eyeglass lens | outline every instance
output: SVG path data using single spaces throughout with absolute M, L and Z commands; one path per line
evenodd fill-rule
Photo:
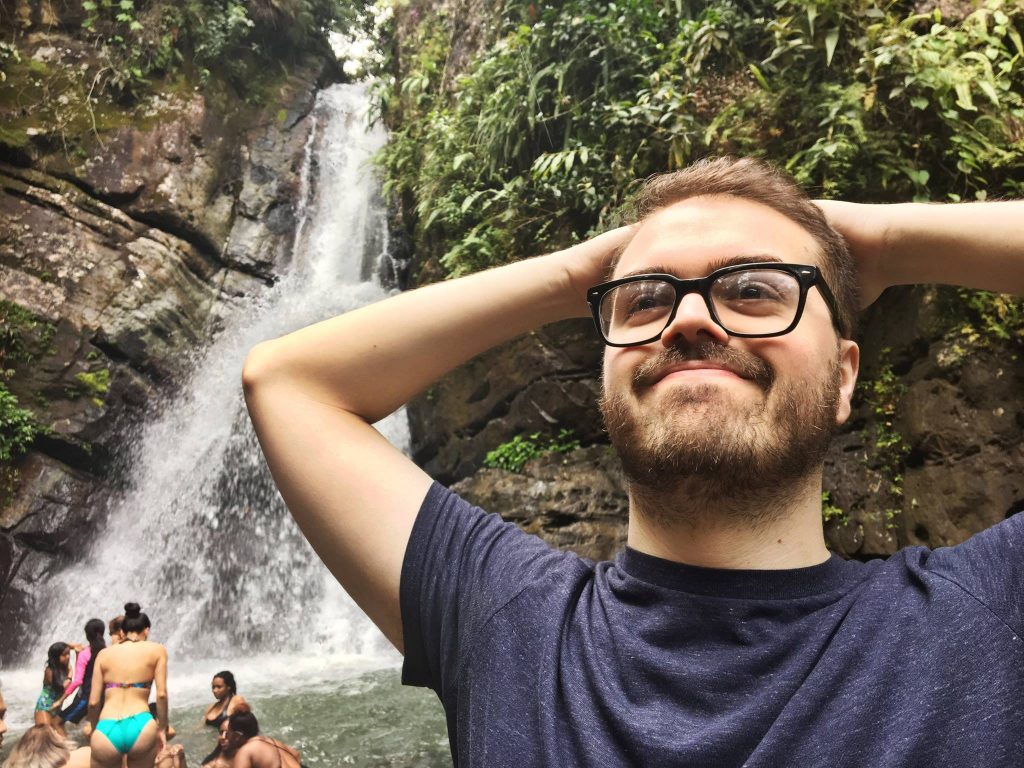
M 708 298 L 720 323 L 727 332 L 742 334 L 774 334 L 785 330 L 793 323 L 800 304 L 801 286 L 796 276 L 786 271 L 771 269 L 750 269 L 723 274 L 713 281 L 708 290 Z M 600 308 L 602 330 L 610 342 L 620 344 L 639 343 L 660 335 L 666 327 L 676 302 L 676 287 L 662 279 L 646 279 L 626 283 L 616 287 L 603 296 Z

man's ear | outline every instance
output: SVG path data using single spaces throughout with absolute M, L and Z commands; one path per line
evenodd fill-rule
M 840 393 L 839 402 L 836 415 L 836 425 L 842 425 L 847 421 L 851 412 L 851 402 L 856 383 L 859 370 L 859 363 L 860 355 L 857 343 L 847 339 L 839 338 Z

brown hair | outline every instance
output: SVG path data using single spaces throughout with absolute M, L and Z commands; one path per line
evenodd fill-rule
M 843 336 L 851 339 L 855 332 L 858 307 L 858 290 L 854 262 L 845 240 L 827 221 L 825 215 L 787 173 L 763 161 L 752 158 L 719 157 L 702 159 L 682 170 L 653 176 L 644 182 L 634 201 L 635 211 L 634 220 L 639 222 L 661 209 L 678 202 L 698 196 L 733 196 L 765 205 L 793 221 L 809 233 L 821 248 L 823 274 L 837 301 L 840 316 L 835 318 Z
M 73 745 L 50 725 L 34 725 L 25 732 L 4 763 L 2 768 L 62 768 L 67 762 Z

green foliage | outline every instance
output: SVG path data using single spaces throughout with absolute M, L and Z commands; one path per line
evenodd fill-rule
M 825 523 L 834 520 L 840 523 L 845 523 L 848 519 L 845 511 L 833 503 L 831 499 L 831 491 L 824 491 L 822 494 L 822 518 Z
M 16 63 L 20 62 L 21 58 L 17 48 L 13 45 L 5 41 L 0 41 L 0 84 L 7 80 L 6 69 L 9 61 Z
M 547 453 L 565 453 L 580 448 L 580 443 L 571 430 L 561 429 L 555 437 L 543 437 L 539 431 L 526 436 L 517 435 L 511 440 L 501 444 L 487 454 L 484 460 L 484 466 L 491 468 L 498 468 L 517 473 L 521 471 L 526 462 Z
M 91 398 L 94 404 L 101 407 L 103 403 L 102 396 L 108 394 L 110 382 L 110 369 L 101 369 L 94 372 L 82 372 L 75 375 L 77 385 L 72 393 L 75 396 L 83 396 Z
M 395 129 L 380 159 L 388 194 L 403 203 L 420 250 L 436 255 L 449 275 L 459 275 L 571 243 L 617 222 L 634 180 L 682 166 L 708 153 L 763 156 L 787 167 L 801 183 L 826 195 L 868 201 L 916 198 L 956 200 L 1024 193 L 1024 51 L 1019 30 L 1024 26 L 1024 5 L 991 0 L 960 23 L 946 23 L 939 13 L 908 12 L 906 3 L 877 4 L 874 0 L 777 0 L 769 6 L 733 0 L 689 2 L 569 0 L 540 7 L 509 2 L 484 51 L 458 80 L 448 72 L 449 34 L 444 16 L 427 16 L 399 52 L 404 77 L 378 91 L 379 110 Z
M 31 411 L 21 408 L 16 397 L 0 381 L 0 462 L 9 463 L 29 449 L 36 435 L 44 431 L 36 422 Z
M 134 97 L 146 88 L 149 78 L 185 70 L 194 72 L 202 83 L 214 72 L 226 78 L 242 94 L 258 93 L 261 81 L 313 50 L 327 51 L 326 34 L 330 29 L 349 30 L 360 23 L 366 8 L 364 0 L 262 0 L 253 3 L 240 0 L 187 0 L 181 3 L 161 0 L 136 4 L 135 0 L 84 0 L 82 6 L 87 14 L 81 25 L 96 45 L 107 64 L 97 74 L 100 86 L 120 96 Z
M 6 300 L 0 300 L 0 369 L 4 369 L 7 365 L 17 363 L 30 363 L 42 355 L 53 353 L 52 343 L 56 328 L 53 324 L 39 317 L 17 304 Z
M 958 293 L 965 311 L 965 318 L 956 328 L 954 332 L 970 346 L 987 346 L 994 340 L 1024 347 L 1024 299 L 1008 295 L 963 289 L 959 289 Z
M 889 358 L 890 350 L 884 348 L 881 353 L 879 373 L 875 378 L 861 381 L 857 387 L 866 405 L 870 408 L 873 418 L 865 436 L 873 440 L 872 456 L 877 467 L 889 481 L 888 494 L 896 502 L 903 496 L 903 464 L 909 447 L 895 425 L 895 418 L 900 400 L 906 391 L 906 387 L 895 373 Z M 895 508 L 886 509 L 886 529 L 895 529 L 895 518 L 899 511 Z

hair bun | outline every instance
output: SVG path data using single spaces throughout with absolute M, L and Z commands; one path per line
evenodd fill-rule
M 126 619 L 138 618 L 141 613 L 141 607 L 136 603 L 127 603 L 124 607 Z

